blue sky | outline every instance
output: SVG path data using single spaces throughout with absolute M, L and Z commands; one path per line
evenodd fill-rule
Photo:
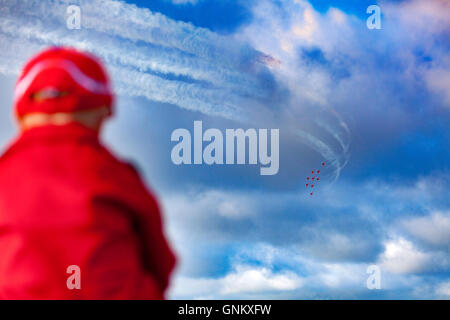
M 167 230 L 180 262 L 170 290 L 170 298 L 245 298 L 324 299 L 449 298 L 450 294 L 450 107 L 449 5 L 444 1 L 318 1 L 260 0 L 248 1 L 202 0 L 102 1 L 55 1 L 51 7 L 47 1 L 26 0 L 20 3 L 5 1 L 0 8 L 0 93 L 3 103 L 0 109 L 0 141 L 3 146 L 16 133 L 10 116 L 13 83 L 23 62 L 40 49 L 50 45 L 70 45 L 91 51 L 102 58 L 110 71 L 118 94 L 118 115 L 107 127 L 104 139 L 118 154 L 136 164 L 163 204 Z M 202 120 L 204 128 L 280 128 L 280 170 L 276 176 L 259 176 L 259 166 L 175 166 L 170 159 L 172 131 L 178 128 L 192 129 L 194 120 Z M 81 30 L 67 30 L 65 10 L 69 4 L 81 5 Z M 305 187 L 305 178 L 323 162 L 327 163 L 321 175 L 321 184 L 312 198 Z M 382 15 L 382 29 L 368 30 L 366 8 L 372 4 L 379 4 Z M 381 290 L 369 290 L 366 286 L 368 265 L 378 265 L 381 271 Z

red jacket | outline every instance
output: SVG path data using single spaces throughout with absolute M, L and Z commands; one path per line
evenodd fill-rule
M 96 132 L 77 124 L 37 127 L 24 132 L 0 159 L 0 298 L 7 299 L 162 299 L 176 260 L 164 237 L 158 205 L 152 195 L 146 190 L 137 173 L 131 166 L 119 161 L 100 144 Z M 81 289 L 69 289 L 66 283 L 72 273 L 67 273 L 67 268 L 72 265 L 79 266 L 81 271 Z

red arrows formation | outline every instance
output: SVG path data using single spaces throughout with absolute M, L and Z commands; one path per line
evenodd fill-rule
M 313 170 L 312 172 L 312 176 L 309 176 L 305 179 L 307 180 L 306 187 L 306 188 L 310 187 L 311 189 L 310 196 L 312 196 L 313 195 L 313 191 L 314 185 L 318 183 L 320 180 L 320 169 L 319 169 L 315 171 Z M 322 162 L 322 167 L 324 167 L 325 166 L 325 162 Z

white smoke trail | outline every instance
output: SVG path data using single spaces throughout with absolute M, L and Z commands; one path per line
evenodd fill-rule
M 74 46 L 91 52 L 103 58 L 112 74 L 117 92 L 122 95 L 139 96 L 154 101 L 173 104 L 186 109 L 245 122 L 254 113 L 265 107 L 264 101 L 270 100 L 271 91 L 264 86 L 263 75 L 271 61 L 283 61 L 282 57 L 273 57 L 249 47 L 248 41 L 231 36 L 223 36 L 191 24 L 173 20 L 161 14 L 120 1 L 108 0 L 41 0 L 24 0 L 19 2 L 11 0 L 0 0 L 0 73 L 17 75 L 23 62 L 39 50 L 51 45 Z M 317 125 L 337 141 L 341 150 L 334 150 L 328 142 L 300 129 L 297 134 L 303 142 L 318 152 L 335 168 L 334 175 L 336 180 L 348 160 L 349 132 L 344 122 L 335 113 L 340 129 L 326 121 L 316 121 Z M 81 30 L 70 30 L 66 27 L 67 7 L 74 4 L 81 6 Z M 270 68 L 275 75 L 280 69 L 278 63 Z M 282 82 L 287 75 L 282 72 L 276 77 Z M 271 50 L 261 49 L 271 55 Z M 309 89 L 304 92 L 312 94 Z
M 243 115 L 239 112 L 246 103 L 247 98 L 264 99 L 265 92 L 259 85 L 255 74 L 243 72 L 230 63 L 225 67 L 226 60 L 241 59 L 240 54 L 230 58 L 227 50 L 215 47 L 214 42 L 218 36 L 209 31 L 186 24 L 173 21 L 159 14 L 117 1 L 80 1 L 84 13 L 82 17 L 83 26 L 81 30 L 70 30 L 66 28 L 66 8 L 72 1 L 25 1 L 18 3 L 4 0 L 0 2 L 3 14 L 0 23 L 0 33 L 2 48 L 21 47 L 21 52 L 32 52 L 36 49 L 50 45 L 62 45 L 79 47 L 101 56 L 108 64 L 113 73 L 117 88 L 123 94 L 143 96 L 151 100 L 172 103 L 184 108 L 234 119 L 241 119 Z M 0 69 L 5 73 L 18 70 L 16 54 L 4 55 L 0 63 Z M 221 59 L 211 60 L 211 51 L 222 52 Z M 242 50 L 242 45 L 229 39 L 228 43 Z M 117 39 L 117 34 L 124 39 Z M 205 53 L 210 59 L 205 59 Z M 151 91 L 156 88 L 159 92 Z M 46 23 L 42 23 L 44 16 Z M 114 74 L 120 70 L 120 74 Z

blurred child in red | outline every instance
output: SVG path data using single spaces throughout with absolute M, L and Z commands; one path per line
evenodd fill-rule
M 21 134 L 0 159 L 0 298 L 7 299 L 163 299 L 176 260 L 165 239 L 158 204 L 143 184 L 137 172 L 129 165 L 116 159 L 99 141 L 99 132 L 105 119 L 112 115 L 113 95 L 107 75 L 95 57 L 70 48 L 51 48 L 34 57 L 26 64 L 15 86 L 15 112 L 21 128 Z M 79 267 L 81 288 L 71 288 L 67 283 L 69 266 Z

